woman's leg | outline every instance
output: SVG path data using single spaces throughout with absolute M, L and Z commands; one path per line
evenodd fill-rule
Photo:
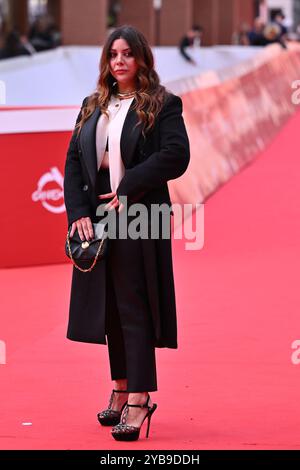
M 107 260 L 106 262 L 106 307 L 105 330 L 107 338 L 110 366 L 111 378 L 113 382 L 112 388 L 116 390 L 127 390 L 126 365 L 125 357 L 124 342 L 119 318 L 117 308 L 110 272 L 107 268 Z M 111 192 L 109 170 L 106 168 L 100 170 L 97 175 L 96 186 L 96 194 L 103 194 Z M 117 411 L 121 409 L 123 404 L 128 398 L 128 394 L 124 393 L 114 393 L 111 409 Z M 109 199 L 101 202 L 103 204 L 111 200 L 110 197 Z M 97 221 L 101 221 L 102 217 L 97 217 Z
M 129 393 L 128 397 L 128 404 L 145 404 L 148 396 L 148 391 L 157 391 L 156 362 L 155 358 L 154 331 L 149 307 L 145 280 L 141 240 L 133 240 L 129 239 L 110 240 L 110 260 L 109 264 L 111 272 L 109 279 L 113 282 L 112 291 L 116 291 L 114 298 L 118 307 L 114 311 L 118 311 L 124 343 L 123 345 L 126 359 L 127 389 Z M 148 409 L 137 407 L 127 407 L 126 424 L 133 426 L 140 427 Z M 147 405 L 151 407 L 153 405 L 151 397 Z M 119 410 L 124 401 L 117 404 Z
M 109 240 L 110 244 L 109 261 L 109 266 L 117 307 L 119 317 L 124 341 L 124 345 L 126 366 L 126 375 L 128 383 L 128 391 L 135 394 L 157 390 L 157 383 L 155 353 L 154 338 L 154 332 L 151 314 L 149 306 L 145 280 L 141 239 L 135 240 L 128 238 L 126 239 L 113 239 Z
M 106 274 L 106 316 L 105 327 L 107 339 L 109 355 L 111 378 L 113 381 L 120 380 L 127 380 L 125 349 L 123 335 L 115 297 L 114 289 L 111 278 L 110 271 L 107 265 Z
M 127 415 L 126 420 L 126 424 L 130 426 L 140 427 L 146 414 L 147 414 L 148 410 L 147 408 L 133 407 L 128 407 Z M 147 402 L 148 392 L 144 392 L 142 393 L 130 393 L 128 397 L 128 404 L 138 404 L 143 405 Z M 153 403 L 150 397 L 148 404 L 148 406 L 152 407 Z

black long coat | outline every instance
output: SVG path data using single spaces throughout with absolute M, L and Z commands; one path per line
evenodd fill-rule
M 129 205 L 132 201 L 142 203 L 149 207 L 151 203 L 171 205 L 167 181 L 181 176 L 187 168 L 190 158 L 189 142 L 182 114 L 182 99 L 169 92 L 162 109 L 156 119 L 155 125 L 151 132 L 144 138 L 141 131 L 141 125 L 135 126 L 138 121 L 137 113 L 132 109 L 135 99 L 131 104 L 124 123 L 120 142 L 122 159 L 125 167 L 125 174 L 116 191 L 118 196 L 127 196 Z M 97 108 L 83 126 L 77 139 L 77 131 L 73 133 L 68 149 L 65 167 L 64 194 L 68 220 L 68 226 L 81 217 L 90 217 L 94 220 L 99 201 L 95 189 L 97 173 L 96 141 L 96 126 L 101 110 Z M 142 239 L 146 283 L 156 339 L 155 347 L 177 348 L 177 331 L 176 308 L 171 247 L 171 239 L 150 239 Z M 91 272 L 83 273 L 73 267 L 71 295 L 67 336 L 70 340 L 106 344 L 105 331 L 105 287 L 106 277 L 105 260 L 100 260 Z M 78 114 L 77 123 L 80 119 L 81 113 Z

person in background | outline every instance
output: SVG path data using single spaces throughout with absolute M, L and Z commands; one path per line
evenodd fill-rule
M 280 30 L 280 39 L 284 41 L 287 37 L 288 31 L 287 27 L 284 24 L 285 16 L 282 11 L 283 10 L 279 10 L 273 15 L 272 19 L 273 23 L 277 24 L 279 26 Z
M 253 46 L 254 45 L 261 45 L 262 40 L 263 36 L 263 32 L 265 27 L 265 23 L 263 19 L 259 17 L 256 17 L 254 21 L 254 25 L 252 30 L 248 33 L 249 44 Z
M 274 23 L 269 23 L 264 27 L 263 34 L 261 41 L 261 44 L 257 44 L 264 46 L 276 43 L 280 45 L 281 45 L 282 48 L 287 48 L 286 43 L 282 35 L 281 34 L 281 30 L 278 24 L 273 22 Z
M 242 23 L 240 27 L 239 31 L 235 32 L 232 37 L 232 44 L 237 45 L 243 45 L 247 46 L 250 45 L 249 36 L 250 32 L 250 28 L 248 24 L 246 23 Z
M 185 60 L 194 65 L 197 65 L 196 61 L 186 52 L 186 48 L 189 47 L 194 47 L 194 45 L 198 42 L 200 46 L 203 36 L 203 28 L 199 25 L 193 25 L 193 27 L 184 35 L 180 41 L 179 46 L 180 53 L 184 58 Z
M 14 30 L 8 33 L 4 41 L 4 47 L 0 51 L 0 59 L 5 59 L 12 58 L 24 55 L 30 55 L 35 51 L 28 47 L 28 42 L 26 37 L 21 37 L 18 31 Z
M 29 34 L 29 39 L 32 45 L 37 52 L 41 52 L 52 49 L 60 45 L 60 35 L 52 19 L 47 15 L 42 15 L 36 19 L 31 28 Z

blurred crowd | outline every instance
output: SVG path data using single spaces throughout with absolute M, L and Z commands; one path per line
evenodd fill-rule
M 252 29 L 248 24 L 242 24 L 239 31 L 233 34 L 233 44 L 251 46 L 265 46 L 274 43 L 278 43 L 285 48 L 288 40 L 300 40 L 300 27 L 297 28 L 296 32 L 290 32 L 285 25 L 285 16 L 282 11 L 278 11 L 269 22 L 265 22 L 262 18 L 258 17 L 254 21 Z
M 266 46 L 270 44 L 277 43 L 286 49 L 288 40 L 300 41 L 300 24 L 295 31 L 290 31 L 285 24 L 285 15 L 281 9 L 275 12 L 269 21 L 265 22 L 262 18 L 258 17 L 255 19 L 252 27 L 247 24 L 242 24 L 238 32 L 233 33 L 232 40 L 232 44 L 248 46 Z M 181 56 L 190 64 L 197 65 L 195 59 L 187 52 L 190 47 L 199 46 L 201 45 L 205 32 L 203 27 L 195 24 L 179 41 L 178 45 Z
M 5 59 L 25 55 L 32 55 L 36 53 L 53 49 L 61 44 L 61 34 L 50 15 L 46 14 L 37 17 L 31 26 L 27 35 L 21 35 L 18 30 L 14 29 L 5 34 L 0 35 L 0 59 Z M 239 30 L 233 34 L 232 43 L 237 45 L 254 46 L 264 46 L 274 43 L 278 43 L 285 48 L 287 40 L 296 40 L 300 41 L 300 24 L 294 32 L 289 31 L 285 24 L 285 17 L 283 11 L 279 9 L 270 21 L 266 22 L 260 17 L 256 18 L 252 27 L 247 24 L 242 24 Z M 200 46 L 203 39 L 204 30 L 202 26 L 195 24 L 181 39 L 178 45 L 181 54 L 186 61 L 195 64 L 195 60 L 187 53 L 187 48 L 196 45 Z
M 15 29 L 12 30 L 0 37 L 0 59 L 6 59 L 24 55 L 32 55 L 36 53 L 46 51 L 55 48 L 61 44 L 61 35 L 56 26 L 52 18 L 48 15 L 43 15 L 36 18 L 29 30 L 28 35 L 22 35 Z

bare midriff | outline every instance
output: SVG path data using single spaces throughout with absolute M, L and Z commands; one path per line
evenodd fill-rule
M 107 168 L 105 169 L 109 168 L 109 156 L 107 151 L 105 151 L 101 164 L 100 169 L 103 168 Z

